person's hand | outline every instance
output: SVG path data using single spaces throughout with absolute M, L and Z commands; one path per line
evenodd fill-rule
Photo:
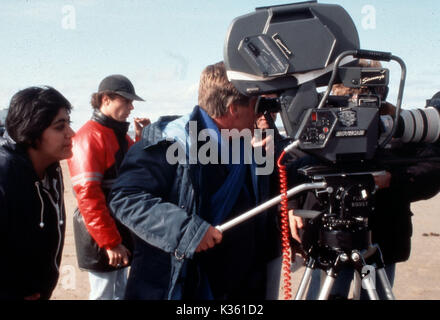
M 40 293 L 36 293 L 29 296 L 25 297 L 24 296 L 24 300 L 28 301 L 32 301 L 39 300 L 41 297 Z
M 380 115 L 389 115 L 393 117 L 395 116 L 396 107 L 390 103 L 386 102 L 382 104 L 380 111 Z
M 120 244 L 115 247 L 110 249 L 106 250 L 109 260 L 109 265 L 116 267 L 127 266 L 129 263 L 129 258 L 131 254 L 129 250 L 122 244 Z
M 217 229 L 211 226 L 210 226 L 203 238 L 197 247 L 195 252 L 198 252 L 205 251 L 213 247 L 217 244 L 219 244 L 222 240 L 222 233 Z
M 298 230 L 303 228 L 304 225 L 303 224 L 302 218 L 294 215 L 294 211 L 293 210 L 289 210 L 289 222 L 292 238 L 301 243 L 301 241 Z
M 264 139 L 260 139 L 255 137 L 255 136 L 252 138 L 251 143 L 254 148 L 260 147 L 264 147 L 266 151 L 267 154 L 275 152 L 274 151 L 274 140 L 273 135 L 267 135 Z
M 134 118 L 135 133 L 136 139 L 140 138 L 143 128 L 151 123 L 150 119 L 148 118 Z
M 391 178 L 391 174 L 389 172 L 385 171 L 385 173 L 380 175 L 374 175 L 374 179 L 375 183 L 379 189 L 388 188 L 390 187 Z

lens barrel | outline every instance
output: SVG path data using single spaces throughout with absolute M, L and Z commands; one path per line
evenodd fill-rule
M 429 106 L 422 109 L 409 109 L 401 110 L 394 138 L 401 139 L 402 142 L 407 143 L 435 143 L 440 137 L 440 111 L 438 107 L 434 106 Z

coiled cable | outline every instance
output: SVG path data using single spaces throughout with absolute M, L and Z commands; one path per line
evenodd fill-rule
M 286 166 L 282 164 L 282 161 L 287 152 L 283 151 L 278 160 L 277 164 L 279 171 L 281 202 L 281 208 L 280 212 L 281 220 L 281 229 L 282 251 L 282 267 L 284 279 L 283 282 L 284 300 L 291 300 L 292 296 L 291 281 L 291 258 L 290 237 L 290 233 L 288 213 L 287 183 L 287 175 Z

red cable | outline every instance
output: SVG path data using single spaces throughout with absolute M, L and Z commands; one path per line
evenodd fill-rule
M 292 296 L 291 291 L 291 262 L 290 239 L 290 234 L 288 212 L 287 184 L 287 177 L 286 166 L 281 163 L 286 153 L 283 151 L 277 162 L 278 167 L 279 171 L 280 183 L 280 191 L 282 200 L 281 203 L 281 228 L 282 250 L 282 267 L 284 278 L 283 282 L 284 284 L 284 300 L 291 300 Z

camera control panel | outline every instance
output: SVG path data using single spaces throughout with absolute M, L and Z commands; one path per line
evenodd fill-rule
M 300 141 L 300 147 L 303 149 L 320 149 L 325 147 L 338 121 L 338 118 L 334 111 L 327 109 L 309 109 L 298 132 L 296 139 Z

